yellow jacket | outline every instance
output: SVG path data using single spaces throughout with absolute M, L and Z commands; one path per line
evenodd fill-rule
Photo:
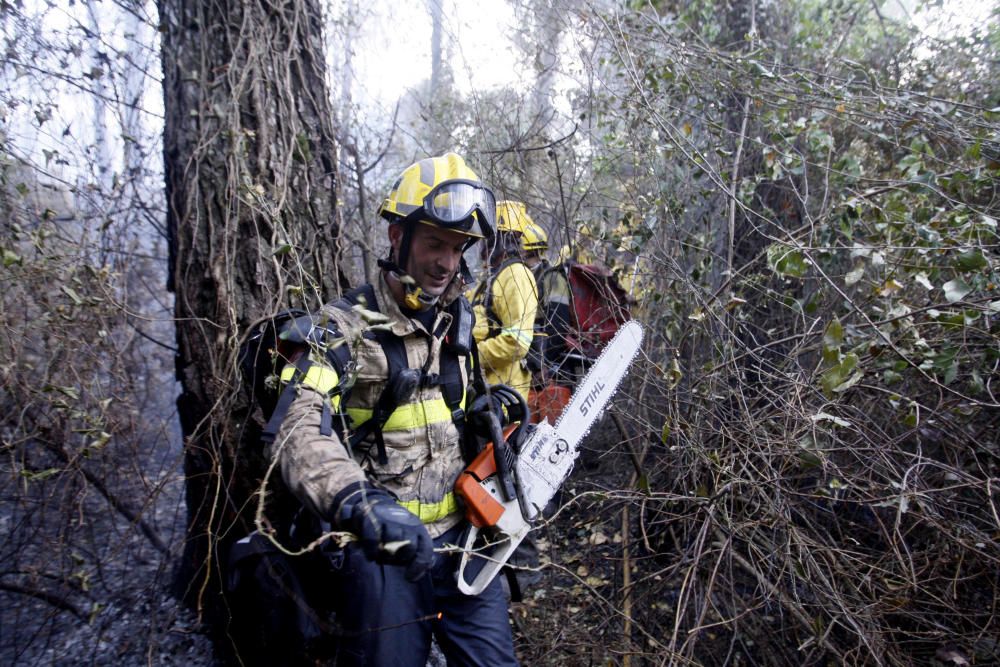
M 533 274 L 524 263 L 518 260 L 502 264 L 496 274 L 492 273 L 478 286 L 473 299 L 476 321 L 473 334 L 477 342 L 480 361 L 486 381 L 491 384 L 507 384 L 527 398 L 532 378 L 524 363 L 532 342 L 537 308 L 537 288 Z

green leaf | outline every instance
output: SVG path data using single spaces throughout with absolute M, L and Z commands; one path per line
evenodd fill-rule
M 63 471 L 58 468 L 51 468 L 35 472 L 24 470 L 20 471 L 22 476 L 26 481 L 41 481 L 58 474 Z
M 82 305 L 83 301 L 75 291 L 71 288 L 67 286 L 62 286 L 61 289 L 65 294 L 71 298 L 76 305 Z
M 280 242 L 273 252 L 273 256 L 279 256 L 287 254 L 291 252 L 292 246 L 287 242 Z
M 957 377 L 959 368 L 959 364 L 956 359 L 946 370 L 944 374 L 943 381 L 945 385 L 950 385 Z
M 915 282 L 916 282 L 928 290 L 932 290 L 933 286 L 928 277 L 924 272 L 919 272 L 914 277 Z
M 962 278 L 957 278 L 946 283 L 942 287 L 947 301 L 953 303 L 962 299 L 971 292 L 973 288 L 968 285 Z
M 835 318 L 828 325 L 823 335 L 823 344 L 822 353 L 824 361 L 831 364 L 836 363 L 840 361 L 840 347 L 844 341 L 844 332 L 843 327 L 839 319 Z
M 3 249 L 2 254 L 2 262 L 5 269 L 15 264 L 22 264 L 23 262 L 22 257 L 7 249 Z
M 644 474 L 637 479 L 637 488 L 644 493 L 649 494 L 651 489 L 648 476 Z
M 988 267 L 989 263 L 980 249 L 973 249 L 962 253 L 957 257 L 953 265 L 955 269 L 962 271 L 977 271 Z
M 825 395 L 831 398 L 835 394 L 845 391 L 857 383 L 863 376 L 863 372 L 857 368 L 859 360 L 855 353 L 849 353 L 843 357 L 840 363 L 830 368 L 821 375 L 820 383 Z
M 776 243 L 769 247 L 767 253 L 768 264 L 772 271 L 781 276 L 799 278 L 807 274 L 810 262 L 801 251 L 780 243 Z

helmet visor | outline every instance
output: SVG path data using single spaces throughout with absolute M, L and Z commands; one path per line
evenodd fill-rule
M 492 236 L 492 232 L 495 228 L 496 202 L 495 197 L 490 189 L 475 181 L 461 180 L 452 180 L 443 183 L 433 189 L 425 198 L 423 204 L 424 214 L 433 222 L 443 227 L 473 233 L 485 237 Z

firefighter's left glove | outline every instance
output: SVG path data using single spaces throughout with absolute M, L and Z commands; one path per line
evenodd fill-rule
M 357 536 L 366 557 L 380 563 L 405 566 L 407 581 L 418 581 L 429 571 L 433 561 L 433 543 L 426 529 L 417 516 L 397 503 L 390 494 L 365 482 L 360 482 L 351 485 L 339 493 L 335 501 L 335 524 L 338 528 L 352 532 Z

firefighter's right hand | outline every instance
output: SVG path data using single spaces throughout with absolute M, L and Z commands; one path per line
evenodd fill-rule
M 406 566 L 405 577 L 410 581 L 417 581 L 427 573 L 433 563 L 433 543 L 426 529 L 416 515 L 400 505 L 386 492 L 363 482 L 338 494 L 344 498 L 337 509 L 335 522 L 340 528 L 352 531 L 358 538 L 365 555 L 376 562 Z
M 469 413 L 470 419 L 474 425 L 482 421 L 489 410 L 496 414 L 502 426 L 517 421 L 527 421 L 527 406 L 523 397 L 515 390 L 507 385 L 496 384 L 490 386 L 488 394 L 476 396 L 472 403 Z

